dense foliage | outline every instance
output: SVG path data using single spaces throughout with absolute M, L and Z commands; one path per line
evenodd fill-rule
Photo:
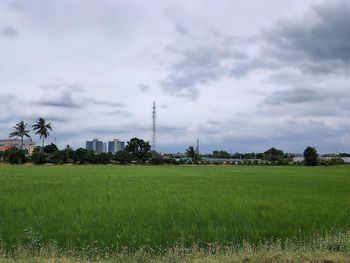
M 310 147 L 310 146 L 305 149 L 303 155 L 304 153 L 304 159 L 305 165 L 309 166 L 313 166 L 317 165 L 318 160 L 318 156 L 317 151 L 314 147 Z
M 129 154 L 131 160 L 136 162 L 139 163 L 144 163 L 150 159 L 151 155 L 150 153 L 151 147 L 150 143 L 138 138 L 132 138 L 127 144 L 125 148 L 125 152 Z
M 13 164 L 22 164 L 26 163 L 28 159 L 27 156 L 27 152 L 24 150 L 19 149 L 15 147 L 12 147 L 12 148 L 5 151 L 0 154 L 2 155 L 0 155 L 3 161 L 6 162 Z

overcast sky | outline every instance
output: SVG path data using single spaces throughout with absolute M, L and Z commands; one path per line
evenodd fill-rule
M 12 126 L 22 119 L 31 125 L 40 115 L 52 123 L 54 129 L 48 141 L 56 139 L 59 146 L 84 147 L 87 139 L 99 138 L 105 141 L 115 138 L 126 140 L 137 136 L 151 141 L 152 103 L 157 102 L 157 150 L 165 152 L 182 152 L 199 138 L 202 152 L 221 149 L 233 152 L 264 151 L 273 145 L 287 152 L 302 152 L 307 145 L 315 146 L 321 152 L 350 152 L 350 83 L 349 79 L 350 59 L 350 0 L 265 0 L 192 0 L 151 0 L 147 1 L 131 0 L 0 0 L 0 137 L 7 138 Z

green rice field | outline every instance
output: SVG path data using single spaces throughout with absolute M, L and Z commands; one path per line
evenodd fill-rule
M 0 239 L 4 246 L 13 247 L 30 242 L 55 242 L 58 247 L 78 250 L 93 244 L 99 247 L 117 250 L 123 247 L 138 249 L 145 246 L 155 250 L 180 245 L 187 248 L 195 244 L 203 248 L 214 243 L 222 245 L 241 243 L 245 240 L 254 244 L 265 240 L 288 239 L 306 240 L 315 236 L 350 231 L 350 167 L 344 166 L 331 167 L 215 166 L 72 166 L 40 166 L 26 165 L 20 166 L 0 165 Z

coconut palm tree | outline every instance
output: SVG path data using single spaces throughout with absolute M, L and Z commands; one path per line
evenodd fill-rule
M 195 151 L 193 146 L 191 146 L 186 150 L 186 154 L 189 158 L 190 157 L 194 159 L 196 155 L 196 151 Z
M 24 137 L 31 138 L 29 134 L 30 131 L 28 130 L 26 130 L 27 125 L 28 124 L 23 121 L 21 121 L 18 123 L 13 127 L 15 131 L 10 133 L 9 136 L 11 138 L 16 137 L 20 137 L 21 139 L 21 149 L 23 149 L 23 145 Z
M 52 131 L 51 123 L 46 123 L 45 119 L 44 119 L 40 117 L 32 127 L 33 127 L 33 131 L 36 131 L 35 134 L 39 134 L 40 135 L 40 139 L 42 139 L 42 144 L 41 151 L 43 150 L 44 146 L 44 141 L 49 135 L 49 130 Z

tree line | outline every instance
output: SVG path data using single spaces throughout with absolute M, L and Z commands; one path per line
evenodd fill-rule
M 240 160 L 239 164 L 256 164 L 287 165 L 292 163 L 294 155 L 285 153 L 281 150 L 277 149 L 273 147 L 262 153 L 239 153 L 231 154 L 226 151 L 218 150 L 214 151 L 210 154 L 201 155 L 190 145 L 185 152 L 185 156 L 173 154 L 162 155 L 152 150 L 149 142 L 138 138 L 132 138 L 127 144 L 124 150 L 113 153 L 97 153 L 93 151 L 82 148 L 75 150 L 68 145 L 63 150 L 59 150 L 57 146 L 52 143 L 45 146 L 45 139 L 47 139 L 52 129 L 51 123 L 47 123 L 45 119 L 41 117 L 32 125 L 32 131 L 38 136 L 42 142 L 41 147 L 36 147 L 31 154 L 25 149 L 23 149 L 24 142 L 24 138 L 31 138 L 27 123 L 21 121 L 13 127 L 14 131 L 9 134 L 9 138 L 21 138 L 21 143 L 19 148 L 13 147 L 0 153 L 0 160 L 8 163 L 19 164 L 30 162 L 37 164 L 44 164 L 48 163 L 55 164 L 64 164 L 68 163 L 77 164 L 109 164 L 113 163 L 118 164 L 205 164 L 213 163 L 209 159 L 217 159 L 222 161 L 215 161 L 214 164 L 227 163 L 223 160 L 229 160 L 231 159 Z M 316 149 L 309 146 L 304 150 L 303 155 L 304 159 L 302 163 L 309 166 L 320 165 L 329 165 L 344 164 L 344 162 L 339 156 L 329 160 L 320 159 Z M 347 153 L 340 156 L 347 156 Z

